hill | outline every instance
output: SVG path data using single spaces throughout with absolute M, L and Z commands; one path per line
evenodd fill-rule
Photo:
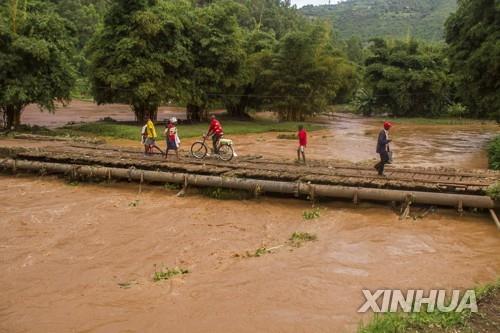
M 333 19 L 335 29 L 344 39 L 356 35 L 365 40 L 374 37 L 404 37 L 409 34 L 420 39 L 432 41 L 440 41 L 444 39 L 444 23 L 449 15 L 456 10 L 457 6 L 456 0 L 348 0 L 334 5 L 304 6 L 299 10 L 305 15 L 313 18 L 320 17 Z

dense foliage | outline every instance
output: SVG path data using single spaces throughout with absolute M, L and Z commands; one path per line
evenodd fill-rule
M 92 97 L 99 103 L 127 103 L 141 122 L 149 114 L 154 118 L 160 104 L 186 105 L 188 118 L 194 121 L 206 119 L 209 109 L 223 107 L 233 116 L 245 118 L 249 110 L 275 110 L 282 120 L 299 120 L 326 109 L 331 104 L 352 102 L 362 114 L 387 113 L 397 116 L 495 117 L 500 120 L 500 7 L 495 0 L 460 0 L 457 12 L 446 22 L 447 50 L 423 40 L 441 40 L 444 18 L 457 7 L 454 0 L 352 0 L 329 6 L 307 6 L 299 10 L 285 0 L 11 0 L 0 4 L 0 110 L 9 126 L 19 124 L 21 110 L 29 103 L 36 103 L 43 109 L 54 110 L 54 101 L 68 101 L 71 95 Z M 384 38 L 368 39 L 380 35 Z
M 276 52 L 268 55 L 267 59 L 263 59 L 264 65 L 258 81 L 261 91 L 269 96 L 266 101 L 266 105 L 271 109 L 277 111 L 282 119 L 293 120 L 302 119 L 306 116 L 325 109 L 337 96 L 344 89 L 352 91 L 353 87 L 349 85 L 357 81 L 355 68 L 350 64 L 333 49 L 331 43 L 331 30 L 322 26 L 311 26 L 309 30 L 292 32 L 284 36 L 277 45 Z
M 310 17 L 317 18 L 332 18 L 335 30 L 339 32 L 340 36 L 346 39 L 352 36 L 357 36 L 364 40 L 380 37 L 402 38 L 409 34 L 417 38 L 432 41 L 442 40 L 444 36 L 443 25 L 448 15 L 456 9 L 456 0 L 349 0 L 334 5 L 312 6 L 301 7 L 301 12 Z
M 370 48 L 372 55 L 366 59 L 365 84 L 369 92 L 361 96 L 364 102 L 364 114 L 370 113 L 367 109 L 380 112 L 387 112 L 396 116 L 438 116 L 444 112 L 448 98 L 449 82 L 445 71 L 446 66 L 443 62 L 442 49 L 421 45 L 414 40 L 389 42 L 381 39 L 374 39 Z M 366 104 L 367 99 L 371 104 Z
M 330 30 L 320 23 L 309 23 L 284 1 L 263 0 L 254 2 L 221 0 L 206 3 L 182 1 L 150 0 L 135 1 L 133 6 L 126 0 L 113 2 L 101 28 L 89 46 L 91 64 L 89 73 L 94 97 L 98 103 L 129 103 L 132 107 L 139 121 L 149 114 L 155 117 L 158 106 L 163 103 L 174 102 L 187 105 L 188 120 L 198 121 L 206 118 L 208 109 L 215 105 L 224 104 L 232 115 L 244 115 L 250 106 L 255 109 L 265 108 L 278 111 L 282 118 L 292 120 L 303 119 L 305 115 L 324 110 L 335 98 L 349 96 L 356 87 L 358 80 L 355 68 L 334 45 L 334 39 Z
M 0 10 L 1 17 L 0 22 L 0 110 L 5 128 L 17 127 L 20 123 L 21 112 L 29 103 L 35 103 L 42 109 L 53 111 L 55 99 L 62 102 L 69 100 L 72 86 L 74 82 L 74 72 L 71 61 L 74 48 L 69 34 L 70 28 L 69 22 L 50 10 L 43 2 L 34 2 L 29 4 L 25 1 L 11 1 L 8 6 L 3 6 Z
M 470 116 L 479 117 L 488 116 L 500 120 L 500 3 L 496 0 L 460 0 L 458 11 L 450 17 L 446 24 L 446 40 L 449 46 L 448 55 L 452 70 L 455 74 L 458 95 L 468 107 Z
M 123 103 L 131 105 L 137 119 L 143 121 L 149 114 L 155 119 L 158 106 L 176 97 L 177 91 L 191 56 L 189 49 L 191 41 L 187 37 L 188 22 L 185 13 L 189 7 L 189 3 L 182 1 L 138 1 L 120 0 L 114 2 L 105 18 L 104 27 L 96 35 L 89 46 L 89 55 L 91 63 L 89 74 L 92 85 L 92 93 L 97 103 Z

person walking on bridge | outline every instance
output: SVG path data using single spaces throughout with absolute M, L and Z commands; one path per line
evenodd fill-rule
M 378 172 L 379 175 L 384 176 L 384 170 L 385 164 L 389 163 L 390 158 L 389 153 L 390 155 L 390 150 L 389 143 L 392 141 L 389 136 L 389 132 L 391 127 L 392 127 L 392 123 L 386 121 L 383 125 L 384 128 L 379 132 L 377 144 L 376 148 L 376 152 L 380 155 L 380 162 L 375 165 L 374 167 Z
M 144 141 L 145 149 L 144 156 L 146 156 L 153 153 L 153 148 L 157 149 L 163 156 L 164 152 L 161 149 L 161 148 L 156 145 L 156 140 L 157 136 L 155 126 L 151 118 L 151 116 L 148 116 L 146 124 L 146 133 L 145 131 L 146 137 Z

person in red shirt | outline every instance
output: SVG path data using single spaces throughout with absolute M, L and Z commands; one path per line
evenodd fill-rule
M 307 133 L 305 129 L 304 129 L 302 125 L 299 125 L 298 128 L 298 132 L 299 146 L 297 151 L 298 161 L 299 163 L 301 154 L 304 162 L 305 163 L 306 162 L 305 153 L 305 148 L 307 144 Z
M 223 134 L 223 129 L 220 123 L 216 118 L 214 114 L 213 116 L 212 114 L 210 123 L 207 134 L 206 135 L 207 137 L 211 135 L 212 136 L 213 150 L 215 154 L 219 153 L 217 148 L 219 140 L 223 137 L 224 133 Z

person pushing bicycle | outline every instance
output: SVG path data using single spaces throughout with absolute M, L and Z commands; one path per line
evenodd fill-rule
M 223 129 L 220 123 L 216 118 L 215 115 L 211 115 L 211 119 L 207 134 L 205 136 L 207 137 L 212 135 L 213 151 L 216 154 L 218 154 L 218 146 L 219 140 L 223 137 L 224 133 L 223 134 Z

